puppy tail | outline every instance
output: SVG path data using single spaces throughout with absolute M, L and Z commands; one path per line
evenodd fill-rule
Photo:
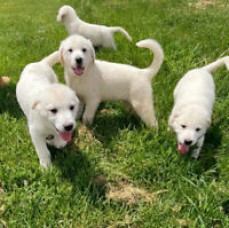
M 147 40 L 143 40 L 136 43 L 137 46 L 143 48 L 147 48 L 151 50 L 154 55 L 154 58 L 151 64 L 147 69 L 149 69 L 151 73 L 150 75 L 150 79 L 152 79 L 158 72 L 162 64 L 164 59 L 164 55 L 163 50 L 161 46 L 156 40 L 150 39 L 145 39 Z
M 56 51 L 54 52 L 48 56 L 42 59 L 42 61 L 46 63 L 51 67 L 57 63 L 61 62 L 60 61 L 60 56 L 59 51 Z
M 126 30 L 125 30 L 121 27 L 111 27 L 112 32 L 120 32 L 130 41 L 132 41 L 132 38 L 131 37 Z
M 226 65 L 226 66 L 229 71 L 229 56 L 224 56 L 226 57 L 223 57 L 208 65 L 201 68 L 202 69 L 208 71 L 210 73 L 211 73 L 216 70 L 220 67 L 224 65 Z

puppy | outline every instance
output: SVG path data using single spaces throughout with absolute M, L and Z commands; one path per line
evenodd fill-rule
M 16 94 L 18 102 L 25 115 L 26 115 L 32 140 L 40 161 L 40 165 L 45 169 L 51 162 L 50 152 L 47 147 L 46 143 L 50 144 L 58 148 L 62 148 L 71 140 L 73 131 L 76 125 L 75 120 L 77 109 L 78 111 L 79 101 L 72 90 L 66 86 L 58 83 L 58 80 L 51 66 L 55 64 L 59 55 L 57 51 L 39 62 L 28 64 L 24 69 L 17 84 L 16 90 Z
M 104 47 L 106 48 L 111 47 L 116 50 L 116 47 L 113 35 L 116 32 L 120 32 L 125 35 L 126 38 L 131 41 L 131 37 L 129 35 L 123 28 L 119 27 L 109 27 L 102 25 L 96 25 L 87 23 L 83 21 L 78 17 L 76 13 L 72 7 L 65 5 L 67 6 L 62 6 L 59 10 L 57 17 L 57 21 L 59 22 L 63 22 L 67 30 L 69 35 L 77 34 L 80 35 L 84 36 L 86 38 L 90 39 L 94 46 L 99 47 L 99 46 Z
M 192 156 L 197 159 L 199 155 L 204 142 L 205 134 L 211 122 L 212 111 L 214 103 L 215 97 L 215 88 L 213 79 L 211 73 L 222 65 L 226 64 L 229 70 L 229 57 L 224 57 L 204 67 L 192 70 L 186 73 L 181 79 L 178 83 L 174 91 L 174 106 L 171 114 L 169 120 L 169 125 L 173 128 L 177 135 L 178 145 L 178 150 L 181 154 L 185 154 L 189 152 L 191 146 L 196 145 L 196 149 L 193 151 Z
M 83 122 L 89 124 L 93 122 L 95 113 L 100 102 L 105 101 L 124 101 L 130 104 L 142 120 L 148 125 L 152 127 L 157 127 L 157 123 L 153 107 L 151 81 L 153 77 L 157 74 L 163 61 L 163 51 L 160 45 L 154 40 L 144 40 L 137 43 L 137 47 L 148 48 L 154 53 L 154 59 L 150 66 L 145 69 L 141 69 L 128 65 L 97 60 L 95 60 L 95 53 L 91 42 L 83 37 L 78 35 L 73 35 L 63 41 L 60 47 L 60 58 L 64 66 L 65 78 L 67 85 L 71 87 L 77 94 L 81 102 L 85 103 L 86 107 L 83 116 Z

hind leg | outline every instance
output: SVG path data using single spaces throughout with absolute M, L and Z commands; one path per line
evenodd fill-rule
M 110 47 L 114 49 L 115 51 L 117 49 L 113 36 L 113 34 L 106 34 L 103 38 L 103 47 L 107 48 L 111 48 Z
M 153 103 L 151 99 L 149 99 L 145 98 L 145 100 L 138 98 L 140 99 L 136 99 L 136 98 L 131 101 L 131 104 L 133 108 L 137 114 L 142 120 L 145 124 L 151 127 L 153 127 L 157 128 L 158 126 L 157 119 L 156 121 L 155 113 L 153 107 Z
M 130 94 L 130 98 L 129 102 L 130 102 L 133 108 L 137 114 L 142 120 L 148 126 L 157 128 L 158 126 L 157 120 L 156 119 L 154 110 L 153 105 L 152 92 L 151 85 L 147 82 L 140 81 L 142 82 L 138 82 L 138 84 L 132 86 L 132 90 Z

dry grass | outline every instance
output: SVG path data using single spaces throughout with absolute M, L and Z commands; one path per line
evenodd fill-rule
M 196 2 L 189 4 L 192 6 L 193 6 L 198 9 L 205 9 L 209 6 L 213 6 L 219 3 L 219 1 L 215 0 L 199 0 L 195 1 Z
M 108 226 L 108 228 L 112 228 L 125 227 L 129 227 L 127 228 L 131 227 L 132 222 L 133 224 L 131 217 L 127 215 L 126 215 L 123 221 L 117 221 Z
M 9 84 L 10 80 L 11 79 L 7 76 L 4 76 L 0 77 L 0 87 L 3 87 Z
M 154 192 L 151 193 L 141 188 L 134 187 L 133 185 L 125 182 L 120 182 L 115 186 L 109 185 L 109 190 L 105 197 L 109 200 L 110 200 L 118 202 L 125 203 L 128 205 L 135 205 L 139 202 L 154 202 L 157 200 L 157 196 L 161 193 L 168 191 L 166 190 L 161 190 Z

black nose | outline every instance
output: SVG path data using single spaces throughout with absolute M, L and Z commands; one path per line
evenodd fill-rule
M 64 129 L 67 131 L 71 131 L 73 128 L 73 124 L 68 125 L 64 126 Z
M 76 63 L 78 64 L 82 64 L 83 59 L 80 57 L 78 58 L 76 58 Z
M 187 145 L 191 145 L 192 144 L 192 140 L 185 140 L 185 144 Z

